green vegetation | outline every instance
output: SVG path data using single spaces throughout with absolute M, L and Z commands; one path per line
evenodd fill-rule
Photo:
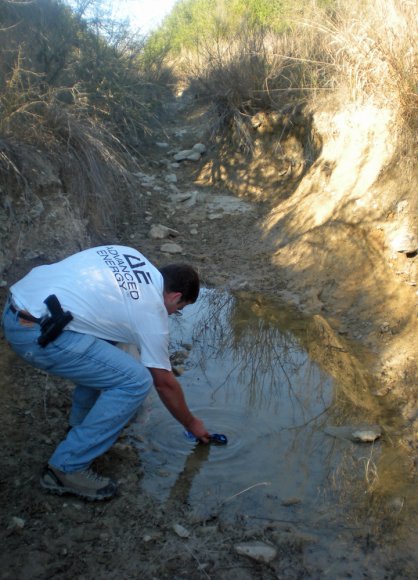
M 103 0 L 71 0 L 71 7 L 59 0 L 0 0 L 0 145 L 0 170 L 7 172 L 18 168 L 7 152 L 11 142 L 31 143 L 50 152 L 65 148 L 81 166 L 84 182 L 77 188 L 111 192 L 112 182 L 106 174 L 127 175 L 125 168 L 135 160 L 158 119 L 161 93 L 180 80 L 213 106 L 215 131 L 232 128 L 244 149 L 251 148 L 251 116 L 260 111 L 280 111 L 313 102 L 324 95 L 336 95 L 342 104 L 351 100 L 373 99 L 377 104 L 392 108 L 403 127 L 414 127 L 417 119 L 416 75 L 417 36 L 417 14 L 413 0 L 206 0 L 179 0 L 158 30 L 146 38 L 134 35 L 127 24 L 110 20 Z M 86 6 L 91 9 L 87 19 Z
M 292 105 L 299 105 L 332 93 L 342 101 L 372 99 L 379 105 L 392 108 L 401 123 L 412 126 L 416 123 L 417 114 L 416 83 L 417 15 L 413 1 L 382 0 L 294 0 L 179 0 L 160 28 L 150 38 L 146 48 L 151 53 L 169 55 L 178 74 L 183 75 L 196 93 L 212 102 L 218 128 L 225 126 L 238 128 L 245 147 L 249 145 L 247 137 L 250 117 L 258 111 L 279 110 Z
M 296 16 L 305 16 L 307 3 L 302 0 L 178 0 L 172 11 L 166 18 L 162 25 L 153 35 L 152 39 L 153 45 L 164 45 L 166 38 L 170 39 L 171 53 L 179 53 L 187 49 L 198 49 L 201 45 L 214 40 L 219 41 L 225 41 L 245 30 L 258 31 L 262 30 L 281 33 L 292 28 L 292 22 Z M 319 7 L 335 4 L 335 0 L 319 0 L 317 3 Z

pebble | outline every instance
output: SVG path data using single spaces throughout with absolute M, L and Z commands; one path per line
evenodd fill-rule
M 295 497 L 291 497 L 289 498 L 283 499 L 280 504 L 286 507 L 287 507 L 295 505 L 300 504 L 302 500 L 299 498 Z
M 23 529 L 26 523 L 26 521 L 22 518 L 14 516 L 15 517 L 12 517 L 10 525 L 9 524 L 9 529 Z
M 200 160 L 201 156 L 201 155 L 200 151 L 191 149 L 189 150 L 183 150 L 179 152 L 174 155 L 174 160 L 177 161 L 189 160 L 196 161 Z
M 354 425 L 352 426 L 348 425 L 346 426 L 329 426 L 324 429 L 324 432 L 329 435 L 341 439 L 345 439 L 353 442 L 360 443 L 358 442 L 368 443 L 372 442 L 381 437 L 382 431 L 379 425 L 362 425 L 358 426 Z
M 180 235 L 178 231 L 172 228 L 170 228 L 161 224 L 153 224 L 150 230 L 149 235 L 151 239 L 164 239 L 170 236 L 175 236 Z
M 234 546 L 235 551 L 240 555 L 244 555 L 250 558 L 259 562 L 268 563 L 272 561 L 277 555 L 277 550 L 273 547 L 266 544 L 262 542 L 249 542 L 247 543 L 241 543 Z
M 190 532 L 186 528 L 179 524 L 174 524 L 173 527 L 174 532 L 180 537 L 184 538 L 188 538 L 190 536 Z
M 352 431 L 351 436 L 352 440 L 356 442 L 372 442 L 381 437 L 382 432 L 379 426 L 365 426 Z
M 161 246 L 160 250 L 165 253 L 172 254 L 176 254 L 181 253 L 183 252 L 183 248 L 178 244 L 174 243 L 166 243 Z
M 197 143 L 191 148 L 195 151 L 197 151 L 201 154 L 205 153 L 206 151 L 206 147 L 205 145 L 201 143 Z

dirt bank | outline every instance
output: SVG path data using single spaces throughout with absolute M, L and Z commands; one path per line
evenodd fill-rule
M 390 129 L 390 118 L 378 117 L 379 131 L 370 119 L 370 111 L 357 118 L 356 112 L 292 119 L 278 156 L 274 130 L 283 126 L 283 118 L 254 120 L 255 154 L 250 162 L 234 149 L 231 141 L 216 145 L 208 141 L 206 112 L 189 99 L 167 105 L 165 131 L 155 139 L 155 147 L 135 171 L 136 189 L 122 202 L 125 191 L 121 185 L 117 205 L 123 208 L 115 221 L 87 220 L 71 195 L 62 185 L 56 156 L 13 145 L 24 181 L 11 177 L 3 181 L 1 228 L 2 244 L 2 304 L 9 284 L 38 263 L 56 260 L 84 247 L 101 242 L 120 242 L 136 246 L 159 265 L 181 259 L 196 264 L 206 285 L 237 289 L 247 289 L 280 296 L 305 312 L 327 319 L 327 331 L 362 347 L 359 366 L 366 364 L 382 394 L 393 399 L 393 405 L 405 423 L 405 442 L 413 449 L 416 426 L 416 252 L 394 246 L 401 228 L 416 232 L 417 207 L 410 178 L 401 180 L 384 128 Z M 304 556 L 311 540 L 283 521 L 255 527 L 242 520 L 229 524 L 218 519 L 203 521 L 196 518 L 185 503 L 162 507 L 140 492 L 141 464 L 135 452 L 123 438 L 96 466 L 104 473 L 119 474 L 122 495 L 109 503 L 95 504 L 45 495 L 37 485 L 38 472 L 65 430 L 70 400 L 70 386 L 29 369 L 14 356 L 2 340 L 2 401 L 0 408 L 2 430 L 1 525 L 2 535 L 1 578 L 58 578 L 194 578 L 239 579 L 254 578 L 324 578 L 324 569 L 306 567 Z M 240 541 L 261 541 L 277 549 L 277 557 L 267 565 L 237 554 L 233 546 Z M 208 150 L 199 160 L 174 164 L 173 154 L 202 141 Z M 383 563 L 408 578 L 408 564 L 395 559 Z M 151 229 L 158 224 L 171 228 L 167 238 L 151 235 Z M 222 196 L 231 196 L 231 190 L 238 194 L 242 203 L 230 206 Z M 189 535 L 185 539 L 176 525 L 181 523 Z

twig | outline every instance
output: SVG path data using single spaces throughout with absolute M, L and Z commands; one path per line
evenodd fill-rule
M 228 501 L 235 498 L 244 493 L 256 487 L 261 486 L 267 486 L 271 485 L 271 482 L 260 482 L 255 484 L 227 498 L 222 501 L 221 504 L 222 505 Z

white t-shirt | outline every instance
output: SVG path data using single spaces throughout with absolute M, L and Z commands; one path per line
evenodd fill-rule
M 169 333 L 168 328 L 168 314 L 164 305 L 163 292 L 163 276 L 143 255 L 133 248 L 115 245 L 92 248 L 73 255 L 57 263 L 34 268 L 21 280 L 11 287 L 12 296 L 18 307 L 28 310 L 33 316 L 40 317 L 47 313 L 47 308 L 43 301 L 51 294 L 55 294 L 60 302 L 63 310 L 72 312 L 73 319 L 66 328 L 81 333 L 93 335 L 99 338 L 119 342 L 136 344 L 141 354 L 141 361 L 147 367 L 171 370 L 168 352 Z

